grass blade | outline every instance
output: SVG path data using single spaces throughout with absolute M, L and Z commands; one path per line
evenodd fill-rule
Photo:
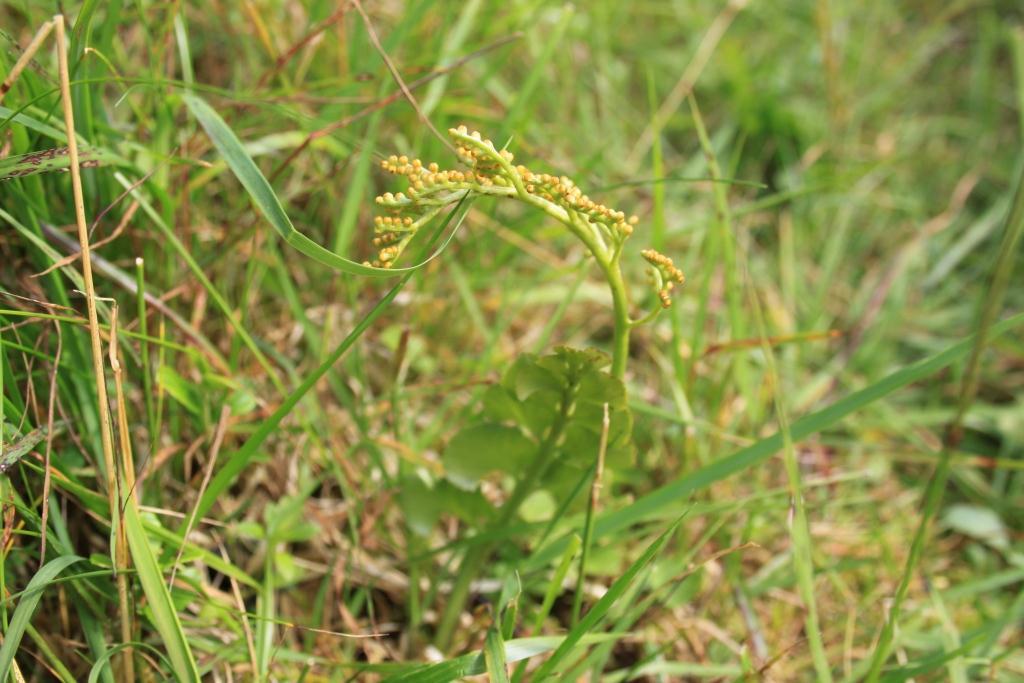
M 436 252 L 418 264 L 404 268 L 377 268 L 350 260 L 327 249 L 296 230 L 269 183 L 244 148 L 240 140 L 214 109 L 202 99 L 192 94 L 186 94 L 182 97 L 232 171 L 249 194 L 253 202 L 275 230 L 288 244 L 322 264 L 348 274 L 378 277 L 392 277 L 415 271 L 428 263 L 446 249 L 456 231 L 454 230 Z
M 218 308 L 260 365 L 265 371 L 277 390 L 283 394 L 285 390 L 284 384 L 270 361 L 235 313 L 231 305 L 206 274 L 204 269 L 196 260 L 172 228 L 132 182 L 118 172 L 114 177 L 132 196 L 139 204 L 145 214 L 151 219 L 166 241 L 185 262 L 196 278 L 204 287 Z
M 241 448 L 230 456 L 225 464 L 212 479 L 209 486 L 199 502 L 194 514 L 197 519 L 204 517 L 219 496 L 223 494 L 245 468 L 263 443 L 276 429 L 283 419 L 347 351 L 355 342 L 384 311 L 411 277 L 415 270 L 406 269 L 404 276 L 363 318 L 346 337 L 294 391 L 290 393 L 273 414 L 261 424 L 254 434 L 243 444 Z M 438 227 L 425 247 L 428 250 L 456 215 L 460 213 L 453 235 L 467 213 L 459 212 L 466 200 L 463 200 Z
M 169 663 L 164 655 L 164 653 L 150 645 L 140 642 L 131 642 L 129 643 L 122 643 L 109 649 L 100 657 L 95 660 L 90 670 L 87 683 L 96 683 L 102 675 L 110 670 L 109 662 L 114 655 L 130 647 L 148 650 L 155 658 L 169 667 Z
M 694 492 L 764 461 L 783 448 L 782 435 L 776 433 L 713 463 L 684 476 L 640 498 L 629 506 L 602 516 L 596 524 L 595 533 L 601 536 L 659 514 L 662 509 L 679 502 Z M 793 422 L 790 427 L 791 438 L 796 442 L 830 427 L 851 414 L 914 382 L 919 381 L 947 367 L 964 356 L 972 349 L 973 335 L 941 352 L 897 371 L 882 379 L 837 401 L 833 404 Z M 1024 312 L 1010 317 L 993 326 L 990 331 L 992 338 L 1024 324 Z
M 535 673 L 533 680 L 541 681 L 553 674 L 555 668 L 581 640 L 606 614 L 631 584 L 642 569 L 646 567 L 661 550 L 681 522 L 681 517 L 656 539 L 645 551 L 609 588 L 605 595 L 597 602 L 568 634 L 552 655 Z
M 533 62 L 534 66 L 522 81 L 517 89 L 517 96 L 506 113 L 502 137 L 515 135 L 519 133 L 524 119 L 527 115 L 529 106 L 544 76 L 544 67 L 552 62 L 557 49 L 564 45 L 563 38 L 571 23 L 576 11 L 572 4 L 567 3 L 560 8 L 553 27 L 548 28 L 549 32 L 544 38 L 543 47 Z
M 42 591 L 59 573 L 72 564 L 84 560 L 81 557 L 70 555 L 56 558 L 45 565 L 35 574 L 24 592 L 5 632 L 2 646 L 0 646 L 0 681 L 6 681 L 11 668 L 15 653 L 18 651 L 23 635 L 42 596 Z
M 46 438 L 48 433 L 47 427 L 44 425 L 33 430 L 17 440 L 9 444 L 4 444 L 2 434 L 0 434 L 0 473 L 5 472 Z M 65 425 L 63 421 L 58 421 L 53 424 L 53 431 L 54 435 L 62 432 Z
M 490 628 L 486 637 L 484 653 L 487 671 L 491 681 L 495 683 L 509 683 L 508 668 L 506 657 L 505 646 L 500 629 L 500 624 L 496 621 Z
M 890 655 L 901 608 L 924 550 L 931 521 L 937 514 L 950 472 L 951 452 L 957 448 L 963 436 L 963 423 L 968 410 L 976 397 L 979 388 L 981 356 L 988 342 L 997 335 L 999 326 L 992 324 L 1001 309 L 1011 278 L 1018 246 L 1024 233 L 1024 171 L 1020 171 L 1012 207 L 1007 217 L 1005 232 L 994 262 L 990 287 L 984 290 L 979 306 L 978 330 L 975 335 L 966 369 L 962 379 L 957 411 L 947 430 L 941 457 L 926 487 L 920 523 L 914 536 L 902 576 L 871 660 L 871 667 L 865 680 L 872 682 L 878 681 L 883 667 Z
M 682 477 L 643 496 L 627 506 L 600 516 L 595 525 L 595 538 L 603 537 L 642 521 L 665 516 L 667 510 L 678 507 L 679 503 L 695 492 L 765 461 L 783 448 L 782 434 L 776 433 Z M 971 335 L 941 352 L 901 369 L 878 381 L 839 400 L 827 407 L 796 420 L 790 426 L 790 434 L 794 443 L 833 426 L 851 414 L 908 385 L 926 378 L 950 365 L 969 353 L 975 336 Z M 542 567 L 564 551 L 567 540 L 563 537 L 535 554 L 530 560 L 528 568 Z M 1024 324 L 1024 313 L 1012 316 L 992 326 L 989 333 L 992 339 Z
M 124 508 L 124 527 L 138 577 L 152 612 L 153 624 L 161 637 L 176 678 L 187 683 L 199 683 L 200 677 L 189 645 L 163 576 L 152 550 L 140 517 L 135 499 L 130 496 Z
M 0 181 L 34 174 L 68 170 L 70 163 L 66 148 L 55 148 L 37 152 L 4 158 L 0 162 Z M 123 160 L 105 150 L 89 149 L 82 149 L 79 155 L 80 168 L 104 165 L 124 164 Z
M 572 563 L 580 549 L 582 541 L 579 535 L 573 533 L 570 537 L 562 557 L 548 584 L 543 601 L 540 608 L 535 616 L 532 630 L 533 634 L 539 632 L 555 601 L 562 589 L 563 583 Z

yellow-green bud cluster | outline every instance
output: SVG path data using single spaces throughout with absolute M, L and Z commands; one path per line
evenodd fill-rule
M 442 208 L 456 202 L 470 192 L 496 195 L 513 196 L 515 192 L 509 179 L 503 175 L 499 159 L 511 160 L 511 153 L 494 150 L 492 142 L 486 141 L 489 150 L 456 142 L 458 157 L 470 168 L 466 170 L 442 170 L 437 163 L 425 163 L 418 159 L 393 155 L 381 162 L 381 168 L 392 174 L 405 177 L 409 185 L 405 193 L 384 193 L 376 198 L 376 203 L 391 215 L 375 218 L 375 232 L 379 235 L 373 242 L 382 249 L 376 260 L 369 264 L 379 267 L 390 267 L 420 227 L 437 215 Z M 477 132 L 473 142 L 484 143 Z M 471 135 L 463 126 L 460 132 Z
M 682 271 L 677 268 L 671 258 L 653 249 L 646 249 L 640 253 L 651 265 L 657 293 L 663 307 L 668 308 L 672 302 L 670 294 L 676 283 L 682 285 L 685 281 L 685 277 Z
M 638 221 L 637 217 L 624 214 L 592 200 L 568 177 L 534 173 L 524 165 L 512 166 L 513 155 L 506 150 L 498 150 L 491 140 L 485 139 L 477 131 L 468 131 L 464 125 L 448 131 L 455 142 L 458 155 L 462 161 L 473 168 L 506 180 L 514 187 L 559 206 L 567 212 L 581 216 L 589 222 L 606 228 L 608 236 L 617 244 L 630 235 Z
M 448 130 L 458 158 L 467 170 L 443 170 L 435 163 L 425 163 L 418 159 L 392 155 L 381 162 L 381 169 L 407 179 L 408 189 L 403 193 L 386 193 L 376 198 L 376 203 L 391 215 L 376 218 L 375 225 L 378 238 L 373 242 L 382 249 L 373 265 L 389 267 L 408 243 L 417 229 L 438 214 L 442 208 L 456 202 L 469 193 L 518 198 L 543 209 L 560 220 L 592 226 L 610 252 L 616 251 L 632 233 L 639 219 L 592 200 L 568 177 L 534 172 L 522 165 L 513 165 L 514 157 L 511 152 L 497 147 L 478 132 L 461 126 Z
M 633 228 L 638 222 L 638 217 L 630 216 L 592 200 L 567 176 L 555 176 L 548 174 L 535 174 L 524 166 L 518 166 L 517 170 L 523 179 L 527 191 L 571 211 L 586 217 L 590 222 L 606 226 L 619 241 L 632 234 Z

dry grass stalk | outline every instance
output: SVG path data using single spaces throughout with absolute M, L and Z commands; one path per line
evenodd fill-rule
M 105 378 L 105 373 L 90 254 L 88 225 L 86 219 L 70 85 L 65 28 L 63 15 L 56 15 L 53 20 L 57 45 L 60 91 L 67 138 L 75 215 L 81 249 L 82 266 L 94 373 L 95 377 L 105 471 L 112 530 L 112 539 L 116 539 L 113 559 L 117 572 L 117 587 L 120 601 L 119 612 L 123 643 L 131 642 L 131 614 L 129 602 L 126 570 L 129 564 L 126 538 L 121 524 L 111 420 Z M 134 671 L 132 649 L 127 647 L 122 654 L 121 678 L 125 681 L 134 681 Z

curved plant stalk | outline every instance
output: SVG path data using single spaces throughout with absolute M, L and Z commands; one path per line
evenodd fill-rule
M 90 248 L 79 162 L 77 138 L 75 134 L 74 116 L 71 92 L 64 16 L 56 15 L 53 20 L 58 58 L 60 93 L 68 145 L 73 204 L 81 250 L 82 272 L 91 346 L 106 484 L 110 515 L 112 560 L 116 569 L 116 579 L 118 594 L 121 598 L 118 611 L 122 635 L 131 633 L 132 616 L 126 597 L 129 592 L 127 573 L 131 559 L 128 550 L 128 541 L 121 520 L 118 492 L 118 481 L 104 363 L 100 337 L 95 288 L 93 280 Z M 134 676 L 131 650 L 123 652 L 120 680 L 127 681 Z
M 380 195 L 376 201 L 388 215 L 376 217 L 374 244 L 380 248 L 377 259 L 363 265 L 374 268 L 391 268 L 420 228 L 446 206 L 474 194 L 515 199 L 542 211 L 562 224 L 587 247 L 607 281 L 612 298 L 614 322 L 612 374 L 620 380 L 624 377 L 629 350 L 629 336 L 632 328 L 652 319 L 660 309 L 656 309 L 636 321 L 630 317 L 630 303 L 620 262 L 625 243 L 639 219 L 591 200 L 570 178 L 534 172 L 522 165 L 513 165 L 513 154 L 504 149 L 499 150 L 490 140 L 461 126 L 448 131 L 465 170 L 441 170 L 436 163 L 427 164 L 404 156 L 392 156 L 381 163 L 389 173 L 406 177 L 410 186 L 405 193 Z M 672 288 L 685 279 L 669 257 L 652 250 L 644 250 L 641 255 L 651 264 L 651 278 L 662 307 L 670 306 Z

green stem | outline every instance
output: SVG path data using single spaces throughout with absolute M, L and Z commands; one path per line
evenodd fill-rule
M 148 319 L 145 298 L 145 275 L 143 258 L 139 257 L 136 261 L 136 285 L 138 324 L 139 331 L 142 336 L 140 343 L 141 355 L 141 367 L 143 379 L 147 425 L 149 432 L 150 452 L 156 452 L 158 436 L 155 432 L 156 425 L 155 410 L 153 399 L 154 394 L 152 384 L 150 356 L 150 349 L 148 339 Z
M 578 623 L 582 605 L 587 566 L 593 535 L 595 519 L 602 476 L 607 447 L 609 426 L 609 404 L 604 402 L 602 428 L 597 457 L 594 468 L 589 502 L 586 512 L 584 524 L 578 575 L 572 607 L 570 627 L 575 628 Z
M 487 531 L 495 531 L 507 527 L 523 502 L 552 463 L 552 451 L 560 439 L 567 423 L 573 400 L 571 390 L 564 395 L 559 415 L 546 437 L 539 447 L 525 475 L 518 481 L 509 498 L 501 508 L 497 517 L 488 527 Z M 441 617 L 435 639 L 436 646 L 444 653 L 449 649 L 456 624 L 468 597 L 472 582 L 479 574 L 481 569 L 491 556 L 498 543 L 492 538 L 470 547 L 461 561 L 456 579 Z
M 489 555 L 494 545 L 493 541 L 487 541 L 469 548 L 466 552 L 459 567 L 458 574 L 441 617 L 435 637 L 435 645 L 443 652 L 448 652 L 456 624 L 468 597 L 472 581 Z
M 509 196 L 511 190 L 521 201 L 543 211 L 566 226 L 587 247 L 602 269 L 608 281 L 613 301 L 614 321 L 613 356 L 611 375 L 623 381 L 629 353 L 629 335 L 633 323 L 629 316 L 629 301 L 619 262 L 622 251 L 624 236 L 616 236 L 610 233 L 600 234 L 601 230 L 578 213 L 529 192 L 517 168 L 487 141 L 482 141 L 469 135 L 455 133 L 454 137 L 461 142 L 482 151 L 501 168 L 512 187 L 498 186 L 467 185 L 464 189 L 494 196 Z M 402 204 L 413 200 L 401 200 Z
M 603 267 L 611 292 L 613 303 L 614 325 L 613 349 L 611 374 L 619 380 L 624 380 L 626 366 L 629 355 L 629 338 L 632 325 L 629 315 L 629 302 L 624 280 L 617 258 Z

